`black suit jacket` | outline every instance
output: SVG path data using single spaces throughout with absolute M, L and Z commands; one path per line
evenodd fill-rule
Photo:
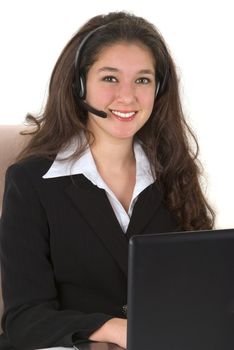
M 132 235 L 171 231 L 175 231 L 177 227 L 176 222 L 162 202 L 163 196 L 156 183 L 146 188 L 140 195 L 135 205 L 127 232 L 123 233 L 104 190 L 95 186 L 82 175 L 67 176 L 50 179 L 41 178 L 53 163 L 44 159 L 30 159 L 20 164 L 11 166 L 7 172 L 3 209 L 0 230 L 0 246 L 3 294 L 5 309 L 2 325 L 5 333 L 0 338 L 0 349 L 8 349 L 6 342 L 17 349 L 32 349 L 53 346 L 70 346 L 78 340 L 87 339 L 91 333 L 112 317 L 124 317 L 122 308 L 127 302 L 128 240 Z

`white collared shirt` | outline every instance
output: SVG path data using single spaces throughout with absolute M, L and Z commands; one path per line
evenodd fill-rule
M 60 160 L 70 156 L 77 148 L 77 142 L 73 140 L 69 146 L 64 150 L 59 152 L 51 167 L 43 177 L 45 179 L 71 175 L 82 174 L 95 185 L 102 189 L 104 189 L 116 216 L 123 231 L 126 233 L 134 206 L 140 193 L 147 187 L 155 181 L 151 171 L 149 161 L 144 152 L 139 142 L 134 142 L 134 151 L 136 162 L 136 180 L 131 201 L 127 212 L 115 195 L 103 180 L 98 171 L 89 146 L 77 161 L 68 159 L 64 161 Z

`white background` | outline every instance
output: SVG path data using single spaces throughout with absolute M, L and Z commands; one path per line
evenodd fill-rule
M 97 1 L 67 0 L 1 0 L 0 9 L 0 124 L 9 124 L 22 123 L 27 112 L 39 112 L 44 101 L 51 72 L 58 56 L 67 42 L 83 23 L 94 15 L 120 10 L 127 10 L 146 18 L 155 24 L 163 35 L 176 62 L 179 77 L 184 108 L 187 118 L 198 138 L 200 146 L 200 158 L 205 170 L 204 174 L 206 181 L 205 193 L 217 212 L 216 228 L 227 228 L 234 227 L 233 201 L 234 197 L 233 177 L 234 173 L 233 157 L 234 143 L 234 100 L 233 96 L 234 76 L 234 25 L 232 5 L 233 1 L 224 0 L 220 1 L 212 0 L 162 0 L 158 1 L 102 0 Z

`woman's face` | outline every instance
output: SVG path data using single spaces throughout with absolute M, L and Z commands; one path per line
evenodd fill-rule
M 87 89 L 86 102 L 95 108 L 107 112 L 107 118 L 102 118 L 89 113 L 88 118 L 88 128 L 94 133 L 95 137 L 102 137 L 118 139 L 132 139 L 136 132 L 144 125 L 151 115 L 154 103 L 156 85 L 155 78 L 155 63 L 152 54 L 148 48 L 142 44 L 135 43 L 119 42 L 103 49 L 95 63 L 91 67 L 87 75 Z

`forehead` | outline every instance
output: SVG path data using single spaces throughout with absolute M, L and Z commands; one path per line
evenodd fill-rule
M 110 45 L 102 49 L 99 53 L 93 65 L 97 69 L 103 66 L 108 66 L 122 70 L 126 67 L 130 67 L 141 70 L 144 69 L 148 69 L 155 70 L 155 60 L 153 55 L 150 49 L 145 45 L 139 42 L 128 42 L 122 41 Z

